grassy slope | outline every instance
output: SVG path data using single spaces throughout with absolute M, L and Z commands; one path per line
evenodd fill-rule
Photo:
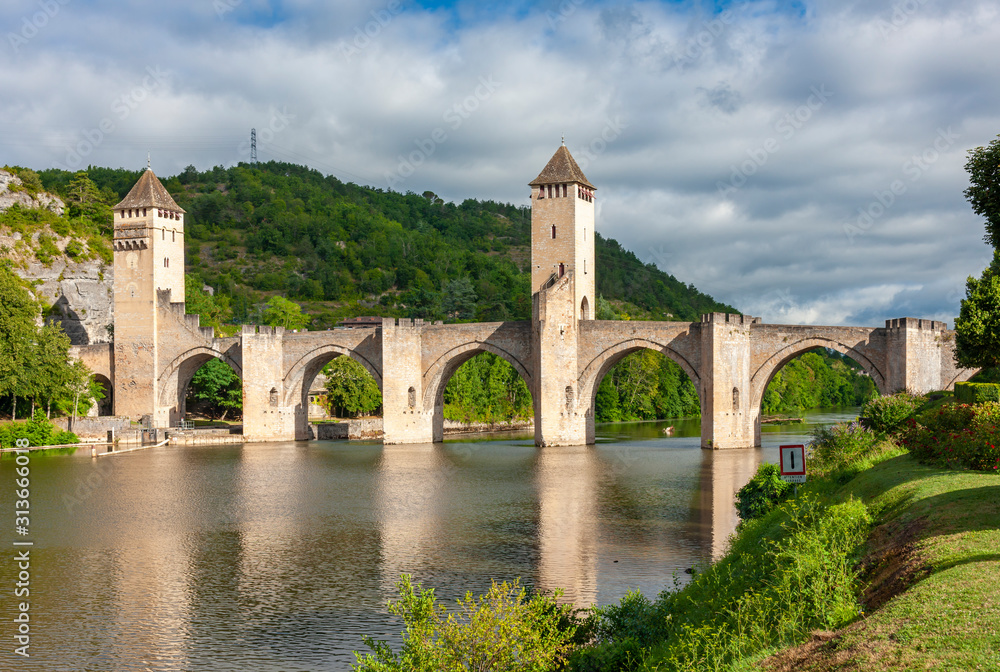
M 1000 478 L 995 474 L 924 467 L 905 454 L 877 465 L 845 485 L 841 494 L 861 498 L 878 517 L 878 525 L 870 536 L 868 586 L 865 594 L 871 607 L 889 597 L 885 604 L 870 611 L 865 618 L 832 635 L 819 635 L 811 642 L 779 654 L 763 662 L 764 670 L 995 670 L 1000 668 Z

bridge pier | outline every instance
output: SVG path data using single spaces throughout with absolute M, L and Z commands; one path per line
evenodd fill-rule
M 381 331 L 382 343 L 383 383 L 382 387 L 383 407 L 383 444 L 427 443 L 443 441 L 443 418 L 442 405 L 435 399 L 424 400 L 422 360 L 422 331 L 424 323 L 422 319 L 411 320 L 405 319 L 384 318 Z
M 588 418 L 589 400 L 581 399 L 578 376 L 578 357 L 579 323 L 576 317 L 573 271 L 569 271 L 548 288 L 543 288 L 534 295 L 533 307 L 532 352 L 535 373 L 532 393 L 535 415 L 535 442 L 537 446 L 560 446 L 585 445 L 593 432 L 591 416 L 588 433 Z
M 283 377 L 283 351 L 284 327 L 243 326 L 241 337 L 243 369 L 243 436 L 248 441 L 304 440 L 310 437 L 297 435 L 296 412 L 306 413 L 307 409 L 284 405 L 285 395 Z
M 751 325 L 759 323 L 761 319 L 743 315 L 713 313 L 703 315 L 700 325 L 702 344 L 701 447 L 716 450 L 754 447 L 760 445 L 760 408 L 751 403 Z

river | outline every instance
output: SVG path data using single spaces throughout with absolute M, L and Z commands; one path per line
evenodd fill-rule
M 812 427 L 854 417 L 856 408 L 807 413 L 808 425 L 764 426 L 762 449 L 712 452 L 699 449 L 698 420 L 599 425 L 597 446 L 535 449 L 529 436 L 467 438 L 435 445 L 385 447 L 371 442 L 299 442 L 157 449 L 95 459 L 82 449 L 76 456 L 31 457 L 30 659 L 13 655 L 17 601 L 11 596 L 18 578 L 12 526 L 0 568 L 1 669 L 94 671 L 149 670 L 348 670 L 363 633 L 397 641 L 402 624 L 384 611 L 400 572 L 410 573 L 446 601 L 488 589 L 490 579 L 515 579 L 546 589 L 564 589 L 564 599 L 583 605 L 614 603 L 633 587 L 650 596 L 689 577 L 684 570 L 719 556 L 736 524 L 733 493 L 751 477 L 759 461 L 776 461 L 779 444 L 807 442 Z M 0 463 L 4 510 L 13 517 L 14 461 L 8 457 Z

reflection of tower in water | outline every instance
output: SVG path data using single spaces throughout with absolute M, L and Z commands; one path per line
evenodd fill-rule
M 569 447 L 548 447 L 538 451 L 537 476 L 539 507 L 539 547 L 538 586 L 547 590 L 562 588 L 565 592 L 563 599 L 582 606 L 594 603 L 597 597 L 597 514 L 597 458 L 592 447 L 573 446 Z
M 435 567 L 436 544 L 439 540 L 440 516 L 439 503 L 452 468 L 433 444 L 385 445 L 377 468 L 375 509 L 380 533 L 382 590 L 394 596 L 396 583 L 402 573 L 420 576 L 432 574 Z
M 739 519 L 735 506 L 735 495 L 753 476 L 757 466 L 762 461 L 762 451 L 758 449 L 720 450 L 703 450 L 699 492 L 699 508 L 698 521 L 713 561 L 717 560 L 726 552 L 730 535 L 734 532 Z

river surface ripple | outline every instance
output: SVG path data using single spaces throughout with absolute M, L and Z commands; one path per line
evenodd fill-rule
M 535 449 L 530 436 L 467 438 L 436 445 L 390 446 L 365 442 L 298 442 L 228 446 L 160 448 L 94 460 L 85 454 L 31 458 L 31 658 L 13 655 L 17 568 L 10 545 L 0 566 L 1 669 L 94 671 L 153 670 L 348 670 L 364 633 L 397 642 L 402 623 L 384 610 L 400 573 L 410 573 L 448 603 L 468 592 L 484 593 L 492 579 L 515 580 L 548 590 L 563 589 L 565 599 L 581 605 L 613 603 L 634 587 L 651 597 L 688 577 L 684 570 L 721 554 L 736 523 L 732 494 L 748 480 L 761 460 L 776 461 L 780 443 L 806 443 L 812 427 L 854 417 L 856 408 L 808 414 L 808 425 L 764 426 L 762 449 L 712 452 L 699 449 L 698 420 L 599 425 L 597 446 Z M 13 459 L 0 461 L 4 510 L 13 511 Z

